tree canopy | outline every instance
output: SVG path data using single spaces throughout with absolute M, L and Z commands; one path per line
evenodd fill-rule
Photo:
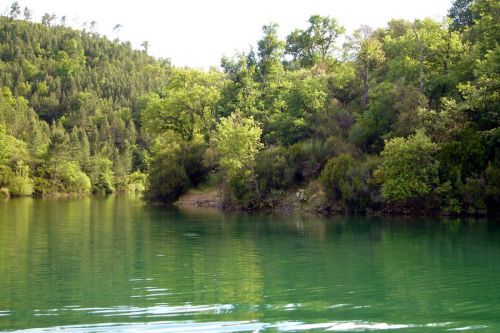
M 282 39 L 276 23 L 266 24 L 254 49 L 221 60 L 220 69 L 203 70 L 173 67 L 167 61 L 147 55 L 149 44 L 146 40 L 139 50 L 134 50 L 129 42 L 111 41 L 95 32 L 96 21 L 80 30 L 65 27 L 65 19 L 46 12 L 41 23 L 31 22 L 32 12 L 15 1 L 0 22 L 0 187 L 14 195 L 43 195 L 55 192 L 85 193 L 145 189 L 145 199 L 172 202 L 192 187 L 202 184 L 223 190 L 223 205 L 250 208 L 268 207 L 277 204 L 320 205 L 322 210 L 429 210 L 435 212 L 482 214 L 497 214 L 499 206 L 500 142 L 500 47 L 499 2 L 492 0 L 456 0 L 443 20 L 424 18 L 413 20 L 393 19 L 381 28 L 362 26 L 349 36 L 338 20 L 328 16 L 312 15 L 303 29 L 296 29 Z M 121 25 L 116 23 L 114 31 L 119 32 Z

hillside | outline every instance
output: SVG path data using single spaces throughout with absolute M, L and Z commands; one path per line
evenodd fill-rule
M 280 39 L 278 26 L 272 23 L 265 26 L 255 49 L 221 61 L 221 69 L 202 70 L 171 67 L 167 61 L 157 60 L 121 41 L 111 41 L 94 33 L 75 30 L 56 23 L 47 15 L 41 24 L 17 19 L 18 14 L 0 18 L 0 189 L 13 195 L 60 193 L 112 192 L 116 190 L 146 190 L 143 197 L 149 201 L 174 202 L 190 189 L 199 186 L 219 189 L 220 207 L 250 209 L 302 206 L 323 212 L 354 212 L 477 214 L 498 214 L 500 205 L 500 4 L 491 0 L 456 0 L 446 19 L 439 21 L 427 18 L 410 21 L 395 18 L 381 28 L 362 26 L 349 36 L 337 18 L 315 15 L 309 18 L 306 29 L 295 29 L 284 39 Z
M 94 33 L 76 30 L 49 22 L 42 24 L 0 16 L 0 140 L 7 143 L 2 145 L 0 185 L 8 188 L 13 196 L 33 193 L 44 194 L 56 192 L 111 192 L 117 189 L 126 189 L 132 181 L 128 175 L 137 170 L 145 171 L 145 145 L 139 133 L 140 124 L 137 112 L 137 100 L 139 96 L 158 88 L 167 76 L 170 69 L 169 62 L 155 60 L 144 52 L 132 49 L 129 43 L 109 40 Z M 144 178 L 142 174 L 137 174 L 139 179 Z

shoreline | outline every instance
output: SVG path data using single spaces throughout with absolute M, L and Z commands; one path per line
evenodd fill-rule
M 367 208 L 365 212 L 351 212 L 343 210 L 339 202 L 326 202 L 316 198 L 318 200 L 313 202 L 296 200 L 293 191 L 279 198 L 273 198 L 263 201 L 260 207 L 245 208 L 241 206 L 223 204 L 220 192 L 216 189 L 211 188 L 206 190 L 192 189 L 181 196 L 178 200 L 171 204 L 159 202 L 149 202 L 146 204 L 158 206 L 173 207 L 180 209 L 203 209 L 217 211 L 223 213 L 239 212 L 256 213 L 299 214 L 328 217 L 329 216 L 356 216 L 379 217 L 399 217 L 416 218 L 420 217 L 449 218 L 490 218 L 496 220 L 500 220 L 499 216 L 484 214 L 486 213 L 466 213 L 456 214 L 433 210 L 412 208 L 386 204 L 379 209 Z M 4 197 L 0 196 L 0 200 L 5 201 L 25 198 L 40 199 L 77 199 L 99 197 L 114 195 L 138 195 L 136 194 L 124 191 L 118 191 L 112 194 L 92 193 L 85 194 L 67 193 L 53 193 L 45 195 L 19 196 L 8 196 Z
M 241 212 L 258 213 L 262 212 L 275 213 L 305 214 L 309 215 L 326 216 L 345 216 L 354 215 L 380 217 L 435 217 L 458 218 L 489 218 L 498 219 L 498 216 L 490 216 L 484 213 L 465 213 L 457 214 L 434 210 L 392 206 L 388 204 L 384 205 L 379 209 L 375 209 L 367 208 L 365 212 L 350 212 L 343 210 L 338 202 L 333 202 L 329 203 L 323 202 L 303 202 L 293 199 L 293 193 L 278 199 L 270 199 L 267 203 L 261 207 L 251 208 L 244 208 L 236 206 L 225 205 L 221 203 L 221 195 L 217 190 L 211 189 L 207 191 L 199 190 L 190 190 L 179 198 L 173 205 L 180 208 L 198 208 L 213 209 L 222 212 Z

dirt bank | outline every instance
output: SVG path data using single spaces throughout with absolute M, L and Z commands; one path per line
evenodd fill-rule
M 179 198 L 179 200 L 174 204 L 180 207 L 196 207 L 215 208 L 219 208 L 220 202 L 220 198 L 219 191 L 215 189 L 211 189 L 203 191 L 197 190 L 191 190 Z

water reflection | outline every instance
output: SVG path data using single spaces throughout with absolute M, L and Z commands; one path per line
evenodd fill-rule
M 500 231 L 497 224 L 485 221 L 342 218 L 315 218 L 286 215 L 252 214 L 225 214 L 204 210 L 171 210 L 156 206 L 144 206 L 137 198 L 112 196 L 104 198 L 71 198 L 56 200 L 17 199 L 0 202 L 0 330 L 46 327 L 46 332 L 61 329 L 76 331 L 209 331 L 303 331 L 402 330 L 409 332 L 443 331 L 453 329 L 500 330 L 500 285 Z

